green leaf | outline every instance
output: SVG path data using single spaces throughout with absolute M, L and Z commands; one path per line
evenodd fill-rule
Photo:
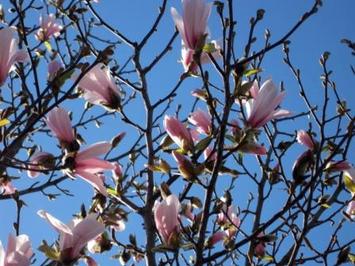
M 8 119 L 4 118 L 5 119 L 1 119 L 0 122 L 0 127 L 2 127 L 10 123 L 10 121 Z
M 46 241 L 43 241 L 41 245 L 39 246 L 38 250 L 42 252 L 46 255 L 46 257 L 52 260 L 59 261 L 60 256 L 60 252 L 53 248 L 48 245 Z
M 203 52 L 208 53 L 212 53 L 216 51 L 216 48 L 214 43 L 208 43 L 206 44 L 205 44 L 203 48 Z
M 44 44 L 48 51 L 51 52 L 52 51 L 52 47 L 49 41 L 45 41 Z
M 271 262 L 274 260 L 272 256 L 266 255 L 262 257 L 263 262 L 264 261 Z
M 64 84 L 66 80 L 70 79 L 75 70 L 74 69 L 70 71 L 61 76 L 58 81 L 58 87 L 60 87 Z
M 348 173 L 344 173 L 344 183 L 346 187 L 351 193 L 355 193 L 355 184 L 352 179 L 349 175 Z
M 262 72 L 262 69 L 260 68 L 256 68 L 258 69 L 249 69 L 245 71 L 244 72 L 243 74 L 247 77 L 248 77 L 257 73 Z
M 348 257 L 350 261 L 350 262 L 354 264 L 355 262 L 355 255 L 350 253 L 349 255 L 348 253 Z
M 108 194 L 113 196 L 118 197 L 120 196 L 115 189 L 108 187 L 110 188 L 106 188 L 108 189 L 106 190 Z
M 330 208 L 330 205 L 326 203 L 320 205 L 322 206 L 322 207 L 327 209 Z
M 170 173 L 170 165 L 164 160 L 160 159 L 157 163 L 156 161 L 153 165 L 146 165 L 147 168 L 154 172 Z
M 202 151 L 206 149 L 209 144 L 211 140 L 211 137 L 207 137 L 198 142 L 196 146 L 195 147 L 196 151 Z

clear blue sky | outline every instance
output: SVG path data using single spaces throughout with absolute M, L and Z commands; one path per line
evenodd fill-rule
M 354 76 L 351 72 L 349 65 L 355 63 L 349 49 L 339 41 L 344 38 L 355 40 L 355 2 L 351 0 L 336 1 L 332 0 L 325 0 L 324 5 L 317 14 L 308 20 L 291 38 L 291 55 L 296 66 L 300 68 L 307 92 L 316 103 L 322 89 L 320 79 L 321 70 L 318 60 L 324 51 L 330 51 L 329 68 L 333 70 L 332 78 L 336 82 L 339 93 L 348 103 L 349 108 L 354 108 Z M 234 1 L 234 9 L 237 22 L 236 50 L 237 56 L 241 56 L 248 34 L 250 17 L 255 15 L 256 9 L 261 8 L 266 10 L 264 19 L 256 28 L 257 41 L 252 50 L 262 49 L 264 40 L 263 35 L 266 28 L 270 29 L 272 42 L 277 40 L 287 32 L 310 6 L 312 1 L 272 0 L 250 0 L 248 1 Z M 78 211 L 83 202 L 88 208 L 93 191 L 86 182 L 79 180 L 67 181 L 60 185 L 75 194 L 73 198 L 61 196 L 52 202 L 40 194 L 29 195 L 22 198 L 28 206 L 23 208 L 22 217 L 21 232 L 30 235 L 35 252 L 42 239 L 52 244 L 57 235 L 48 224 L 36 215 L 37 209 L 45 209 L 64 222 L 68 222 L 74 212 Z M 132 40 L 140 40 L 147 30 L 151 27 L 153 20 L 157 13 L 159 1 L 132 0 L 128 1 L 103 0 L 93 6 L 111 24 Z M 282 48 L 278 47 L 267 55 L 262 66 L 264 79 L 272 77 L 275 83 L 284 82 L 287 95 L 283 103 L 283 107 L 296 113 L 305 109 L 303 102 L 298 97 L 298 87 L 290 71 L 282 61 Z M 180 58 L 180 38 L 177 38 L 171 51 L 148 78 L 150 91 L 153 101 L 167 94 L 176 83 L 183 70 L 181 65 L 177 62 Z M 105 118 L 102 128 L 89 127 L 87 131 L 79 129 L 88 144 L 103 140 L 109 140 L 116 134 L 123 131 L 129 133 L 112 155 L 117 155 L 126 151 L 138 134 L 127 126 L 116 116 L 114 120 Z M 143 64 L 151 61 L 163 47 L 174 31 L 174 25 L 169 10 L 172 5 L 181 11 L 181 1 L 172 0 L 155 36 L 143 51 L 142 56 Z M 182 114 L 189 114 L 194 99 L 190 96 L 190 91 L 201 86 L 200 79 L 189 78 L 183 85 L 168 114 L 173 114 L 178 104 L 182 104 Z M 0 201 L 0 240 L 5 243 L 9 232 L 13 232 L 12 225 L 16 217 L 14 200 Z M 137 231 L 143 221 L 133 214 L 124 232 L 117 234 L 119 239 L 127 239 L 128 234 Z M 214 8 L 208 23 L 212 39 L 221 39 L 221 30 L 215 9 Z M 141 101 L 137 100 L 126 111 L 135 121 L 142 121 L 144 115 Z M 245 206 L 249 191 L 247 183 L 240 182 L 240 194 L 234 195 L 236 205 Z M 44 180 L 43 174 L 36 180 L 29 180 L 25 173 L 13 172 L 22 179 L 14 182 L 14 185 L 19 188 L 27 187 L 34 182 Z M 115 52 L 114 58 L 121 64 L 131 55 L 130 50 L 119 45 Z M 74 121 L 78 119 L 75 112 L 83 108 L 85 102 L 80 99 L 63 106 L 74 111 Z M 55 140 L 41 140 L 42 149 L 58 154 L 59 150 L 55 146 Z M 115 261 L 109 260 L 107 254 L 95 256 L 102 265 L 118 265 Z M 301 127 L 307 128 L 307 120 L 302 120 L 288 126 L 288 130 L 293 131 Z M 289 168 L 291 169 L 294 158 L 302 151 L 301 146 L 290 158 Z M 25 18 L 26 23 L 33 25 L 37 20 L 34 15 Z M 104 38 L 113 38 L 104 28 L 98 28 Z M 352 229 L 348 223 L 342 233 L 342 238 Z M 270 205 L 266 213 L 274 212 L 278 205 Z M 177 195 L 181 190 L 181 186 L 174 186 L 173 190 Z M 92 112 L 99 113 L 103 111 L 101 107 L 94 107 Z M 42 261 L 44 256 L 36 252 L 37 261 Z M 316 237 L 323 241 L 322 232 L 317 232 Z M 162 180 L 157 174 L 157 184 Z M 349 154 L 354 154 L 354 146 Z M 36 40 L 31 36 L 33 45 Z M 223 183 L 219 189 L 223 192 Z M 8 1 L 3 1 L 6 8 Z M 45 76 L 44 63 L 42 72 Z M 43 75 L 43 86 L 46 82 Z M 125 165 L 127 160 L 120 162 Z M 47 191 L 58 192 L 52 189 Z M 351 157 L 350 162 L 355 162 Z M 111 256 L 116 252 L 110 252 Z M 274 198 L 275 202 L 280 199 Z

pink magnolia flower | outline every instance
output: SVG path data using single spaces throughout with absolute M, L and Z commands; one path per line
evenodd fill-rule
M 226 233 L 223 231 L 218 231 L 214 233 L 208 240 L 207 245 L 210 247 L 212 247 L 217 243 L 223 240 L 223 242 L 226 238 L 227 239 Z
M 98 265 L 95 260 L 91 257 L 90 256 L 86 256 L 84 259 L 84 260 L 86 264 L 86 265 L 91 266 L 98 266 Z
M 344 171 L 344 175 L 347 175 L 355 184 L 355 168 L 351 168 L 349 169 L 348 169 Z
M 241 128 L 237 120 L 235 119 L 234 119 L 230 122 L 231 126 L 231 131 L 233 135 L 240 137 L 241 133 Z
M 193 73 L 197 73 L 198 67 L 198 65 L 194 62 L 194 58 L 193 58 L 195 51 L 191 49 L 189 49 L 184 46 L 182 46 L 181 53 L 181 62 L 185 71 L 185 72 L 189 72 L 189 71 Z
M 181 174 L 185 179 L 190 180 L 194 178 L 195 176 L 194 168 L 195 168 L 189 160 L 183 155 L 178 152 L 174 151 L 172 153 L 173 157 L 177 163 L 178 164 L 178 168 Z
M 194 61 L 194 57 L 195 51 L 184 46 L 181 49 L 181 62 L 184 68 L 185 72 L 190 72 L 194 74 L 198 73 L 198 64 Z M 207 53 L 206 52 L 202 52 L 199 59 L 200 63 L 203 64 L 210 63 L 210 59 Z M 220 51 L 220 47 L 217 47 L 215 51 L 211 54 L 214 59 L 218 59 L 221 55 Z
M 218 213 L 217 222 L 220 226 L 221 224 L 222 231 L 218 231 L 211 236 L 208 240 L 208 246 L 212 247 L 212 246 L 220 241 L 222 241 L 231 240 L 235 235 L 239 227 L 241 222 L 237 215 L 235 210 L 233 206 L 226 207 L 226 204 L 219 214 Z
M 351 183 L 351 184 L 348 185 L 353 185 L 354 187 L 355 183 L 355 168 L 351 168 L 346 170 L 343 173 L 344 182 L 346 181 L 345 178 L 348 178 Z M 352 187 L 347 187 L 348 190 L 350 190 L 350 192 L 354 192 Z M 347 184 L 346 186 L 348 186 Z
M 56 21 L 55 15 L 54 14 L 50 14 L 47 16 L 40 16 L 39 21 L 40 27 L 37 32 L 35 36 L 37 40 L 42 41 L 46 41 L 52 36 L 57 37 L 60 35 L 60 31 L 63 29 L 62 25 L 58 24 Z
M 264 146 L 254 142 L 250 142 L 245 144 L 240 147 L 240 151 L 244 152 L 245 153 L 253 154 L 258 155 L 263 155 L 267 154 L 267 150 Z
M 187 202 L 189 203 L 183 205 L 182 208 L 182 214 L 192 222 L 196 221 L 195 220 L 195 216 L 196 217 L 194 213 L 193 215 L 193 208 L 191 202 Z
M 59 70 L 63 68 L 63 65 L 60 61 L 56 60 L 52 60 L 48 65 L 48 81 L 53 81 L 56 76 Z
M 303 145 L 307 147 L 308 149 L 313 150 L 315 147 L 315 143 L 313 139 L 309 133 L 303 130 L 299 130 L 298 132 L 297 130 L 297 141 L 298 143 Z
M 53 155 L 49 153 L 45 152 L 36 152 L 30 159 L 30 165 L 28 166 L 28 170 L 27 173 L 29 177 L 34 178 L 40 175 L 40 170 L 45 170 L 49 168 L 54 167 L 55 159 Z
M 98 253 L 100 253 L 101 249 L 100 248 L 100 242 L 101 242 L 103 237 L 101 236 L 103 235 L 100 235 L 94 239 L 90 240 L 87 244 L 87 248 L 89 252 L 93 254 Z
M 33 254 L 30 241 L 28 235 L 23 234 L 16 237 L 12 235 L 9 235 L 8 240 L 6 252 L 2 245 L 0 240 L 0 266 L 29 266 L 31 262 L 31 258 Z
M 164 121 L 164 127 L 166 130 L 171 139 L 182 149 L 186 151 L 191 151 L 193 148 L 193 140 L 191 134 L 188 129 L 184 126 L 184 124 L 174 117 L 166 115 L 165 114 Z
M 230 205 L 226 211 L 226 207 L 225 205 L 223 209 L 218 215 L 217 221 L 223 228 L 227 228 L 224 231 L 227 237 L 230 239 L 236 234 L 237 230 L 239 227 L 241 222 L 234 207 Z
M 333 161 L 328 162 L 325 169 L 328 172 L 332 172 L 343 171 L 348 170 L 352 168 L 351 164 L 349 162 L 345 160 L 341 161 L 335 161 L 331 160 Z
M 189 131 L 194 144 L 198 143 L 200 140 L 200 136 L 199 132 L 195 129 L 188 129 Z
M 180 34 L 183 41 L 184 46 L 192 50 L 196 50 L 200 49 L 204 42 L 204 40 L 207 34 L 207 21 L 209 17 L 211 9 L 211 4 L 205 4 L 203 0 L 182 0 L 183 8 L 183 16 L 181 17 L 178 13 L 176 9 L 172 7 L 171 12 L 174 22 Z
M 2 86 L 5 82 L 9 73 L 13 70 L 14 64 L 19 62 L 23 62 L 27 60 L 28 56 L 27 52 L 24 50 L 18 50 L 18 40 L 14 36 L 16 29 L 13 27 L 7 27 L 0 30 L 0 44 L 1 42 L 0 49 L 0 86 Z
M 55 136 L 59 139 L 60 142 L 66 146 L 74 142 L 75 138 L 74 131 L 72 127 L 70 118 L 68 112 L 63 109 L 59 107 L 56 107 L 48 113 L 47 117 L 46 117 L 45 121 L 47 125 Z
M 173 195 L 169 195 L 165 200 L 161 201 L 156 201 L 153 210 L 156 227 L 165 244 L 169 246 L 174 246 L 176 239 L 177 235 L 180 231 L 179 217 L 179 212 L 181 205 L 177 196 Z
M 110 69 L 106 66 L 101 63 L 95 66 L 82 78 L 78 84 L 78 86 L 83 92 L 83 96 L 85 100 L 93 104 L 97 105 L 101 105 L 110 110 L 115 110 L 119 109 L 120 105 L 120 98 L 119 89 L 110 73 Z
M 231 125 L 231 129 L 230 129 L 236 142 L 240 144 L 237 145 L 239 145 L 238 150 L 245 153 L 259 155 L 264 155 L 267 153 L 267 149 L 262 145 L 258 144 L 255 140 L 254 134 L 248 134 L 246 138 L 244 138 L 244 136 L 245 132 L 241 129 L 237 120 L 233 119 L 230 123 Z
M 74 261 L 80 258 L 82 250 L 90 240 L 94 239 L 98 236 L 103 233 L 105 229 L 104 225 L 96 220 L 97 216 L 96 214 L 90 214 L 83 219 L 75 218 L 67 225 L 63 223 L 59 220 L 43 210 L 38 210 L 38 215 L 49 222 L 59 234 L 59 240 L 60 258 L 61 262 L 65 263 L 69 263 Z
M 254 252 L 255 256 L 259 257 L 260 258 L 264 257 L 265 255 L 265 243 L 263 241 L 259 240 L 255 247 Z M 258 234 L 258 237 L 262 237 L 264 236 L 264 232 L 263 234 L 262 232 Z
M 215 153 L 211 147 L 207 147 L 204 151 L 203 153 L 205 160 L 214 161 L 218 158 L 217 157 L 216 151 Z
M 193 74 L 199 73 L 198 72 L 198 64 L 194 61 L 195 50 L 189 49 L 191 48 L 186 48 L 183 43 L 183 45 L 181 49 L 181 62 L 184 68 L 185 72 L 189 72 Z M 215 46 L 215 50 L 211 53 L 211 55 L 215 60 L 221 57 L 221 51 L 220 53 L 221 48 L 217 43 L 216 41 L 211 41 L 211 44 Z M 199 63 L 202 64 L 210 63 L 211 61 L 209 56 L 206 52 L 202 51 L 199 58 Z
M 192 96 L 197 98 L 201 100 L 206 102 L 207 100 L 208 95 L 206 91 L 201 89 L 196 89 L 192 91 L 191 90 L 191 94 Z
M 100 173 L 105 170 L 113 170 L 115 167 L 111 162 L 104 160 L 96 158 L 97 157 L 108 152 L 111 148 L 111 144 L 106 142 L 101 142 L 94 144 L 83 150 L 78 152 L 75 158 L 74 169 L 69 170 L 69 175 L 79 176 L 83 179 L 90 184 L 102 194 L 107 196 L 106 188 L 102 179 L 99 174 Z
M 11 181 L 7 180 L 3 181 L 1 181 L 0 184 L 0 194 L 7 195 L 8 195 L 12 194 L 16 192 L 16 188 L 13 185 Z
M 245 105 L 247 114 L 247 124 L 254 128 L 258 128 L 263 126 L 271 120 L 287 116 L 291 114 L 288 110 L 276 109 L 281 102 L 285 95 L 285 93 L 276 88 L 271 80 L 266 80 L 262 85 L 260 91 L 256 80 L 254 83 L 250 91 L 253 98 L 248 101 Z
M 125 219 L 120 210 L 120 209 L 113 208 L 109 210 L 104 212 L 101 217 L 106 225 L 113 229 L 117 232 L 121 232 L 121 231 L 125 230 L 126 226 L 125 223 Z
M 164 127 L 166 131 L 172 140 L 182 149 L 186 151 L 191 151 L 193 148 L 193 140 L 190 131 L 186 128 L 184 124 L 180 122 L 177 118 L 170 116 L 166 115 L 164 118 Z
M 211 119 L 212 121 L 210 114 L 205 112 L 200 109 L 199 109 L 191 114 L 190 115 L 188 119 L 190 123 L 197 127 L 197 131 L 202 134 L 210 135 L 212 130 Z
M 118 180 L 122 178 L 123 176 L 123 171 L 122 167 L 118 162 L 115 162 L 111 164 L 115 167 L 114 168 L 112 171 L 113 176 L 115 180 Z
M 352 219 L 355 219 L 355 200 L 353 200 L 349 202 L 346 212 Z

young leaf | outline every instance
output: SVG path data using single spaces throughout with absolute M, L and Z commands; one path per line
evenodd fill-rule
M 208 43 L 206 44 L 205 44 L 203 48 L 203 52 L 210 53 L 212 53 L 216 51 L 215 44 L 213 43 Z
M 51 52 L 52 51 L 52 47 L 49 41 L 45 41 L 44 44 L 48 51 Z
M 211 141 L 211 137 L 207 137 L 205 138 L 198 142 L 198 143 L 195 148 L 197 152 L 198 151 L 202 151 L 205 150 Z
M 352 180 L 352 178 L 348 175 L 344 173 L 344 183 L 346 187 L 351 193 L 355 193 L 355 184 Z
M 42 252 L 46 255 L 46 257 L 52 260 L 59 261 L 60 256 L 60 252 L 49 246 L 46 241 L 43 241 L 41 245 L 39 246 L 38 250 Z
M 252 75 L 256 74 L 263 71 L 262 70 L 261 68 L 260 68 L 256 68 L 258 69 L 250 69 L 246 70 L 243 74 L 247 77 L 251 76 Z
M 272 256 L 266 255 L 263 257 L 262 256 L 262 260 L 268 262 L 272 262 L 274 260 Z
M 10 121 L 8 119 L 4 118 L 5 119 L 1 119 L 0 122 L 0 127 L 2 127 L 10 123 Z

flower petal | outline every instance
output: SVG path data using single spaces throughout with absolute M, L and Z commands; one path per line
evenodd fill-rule
M 79 169 L 74 174 L 80 176 L 81 178 L 90 184 L 103 195 L 106 196 L 108 196 L 106 189 L 102 180 L 99 176 L 96 175 L 89 172 L 84 171 Z
M 105 154 L 110 150 L 112 146 L 110 143 L 106 142 L 99 142 L 94 144 L 79 152 L 76 157 L 77 160 L 83 160 L 88 159 L 99 156 Z
M 65 224 L 61 222 L 61 221 L 54 217 L 50 214 L 43 210 L 39 210 L 37 213 L 40 217 L 46 220 L 54 227 L 57 232 L 61 234 L 63 233 L 71 235 L 73 234 L 72 230 Z

